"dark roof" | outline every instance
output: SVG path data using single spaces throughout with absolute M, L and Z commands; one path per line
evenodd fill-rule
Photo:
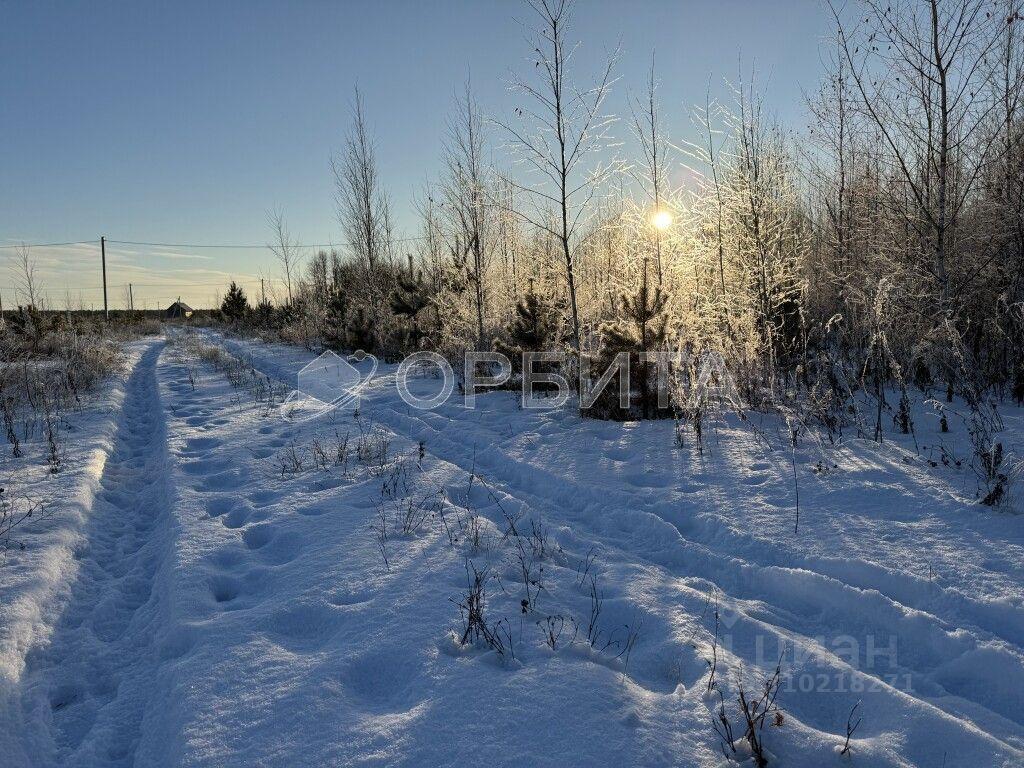
M 194 310 L 182 301 L 176 301 L 169 306 L 167 310 L 169 312 L 177 310 L 178 311 L 186 311 L 190 312 Z

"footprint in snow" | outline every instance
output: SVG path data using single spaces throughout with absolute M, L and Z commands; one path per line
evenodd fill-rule
M 208 491 L 216 491 L 233 490 L 242 487 L 245 483 L 244 479 L 237 473 L 230 470 L 226 470 L 207 475 L 204 480 L 199 486 L 199 490 Z
M 258 490 L 248 495 L 249 501 L 258 506 L 265 506 L 275 502 L 283 496 L 283 491 L 263 490 Z
M 186 440 L 184 446 L 183 451 L 194 452 L 206 451 L 220 446 L 222 442 L 219 438 L 211 437 L 195 437 Z
M 221 496 L 215 496 L 209 499 L 206 504 L 206 508 L 207 514 L 211 517 L 218 517 L 227 513 L 233 509 L 239 501 L 232 496 L 225 495 Z
M 219 575 L 212 578 L 209 583 L 211 593 L 216 603 L 221 604 L 232 602 L 238 598 L 242 591 L 242 585 L 240 581 L 233 577 L 225 575 Z
M 234 508 L 222 518 L 222 523 L 226 528 L 233 529 L 240 528 L 250 521 L 252 510 L 244 506 L 239 506 Z
M 276 534 L 275 527 L 270 524 L 260 524 L 249 527 L 242 534 L 243 543 L 251 550 L 257 550 L 263 547 L 272 541 Z
M 185 474 L 193 476 L 206 476 L 229 469 L 232 464 L 230 460 L 226 459 L 208 460 L 201 459 L 181 464 L 181 469 Z

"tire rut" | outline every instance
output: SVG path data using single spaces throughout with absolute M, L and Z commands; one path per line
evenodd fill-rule
M 43 754 L 35 755 L 44 764 L 107 766 L 133 765 L 152 691 L 153 663 L 150 648 L 163 616 L 157 575 L 169 549 L 171 488 L 169 482 L 165 422 L 154 373 L 164 344 L 156 341 L 143 354 L 128 378 L 122 413 L 103 472 L 83 542 L 76 551 L 78 569 L 67 603 L 47 644 L 32 651 L 26 661 L 22 701 L 24 720 L 30 730 L 41 731 L 30 735 Z

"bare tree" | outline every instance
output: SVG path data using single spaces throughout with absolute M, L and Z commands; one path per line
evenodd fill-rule
M 754 301 L 754 313 L 767 346 L 770 372 L 774 373 L 779 353 L 794 345 L 794 323 L 800 291 L 800 279 L 796 268 L 806 245 L 794 180 L 794 165 L 779 125 L 764 117 L 761 99 L 755 93 L 753 83 L 746 91 L 741 83 L 736 89 L 739 114 L 727 119 L 736 135 L 736 164 L 730 175 L 731 195 L 736 204 L 732 210 L 738 229 L 737 259 Z
M 533 225 L 557 238 L 562 252 L 571 313 L 573 344 L 578 354 L 581 346 L 581 338 L 575 267 L 577 233 L 590 211 L 590 204 L 602 184 L 619 164 L 593 158 L 605 147 L 614 118 L 603 114 L 604 103 L 610 89 L 617 51 L 610 56 L 593 86 L 581 89 L 574 85 L 570 72 L 575 48 L 567 42 L 571 5 L 570 0 L 527 0 L 527 5 L 541 20 L 535 35 L 534 70 L 540 73 L 538 85 L 516 79 L 514 89 L 527 98 L 528 105 L 516 108 L 516 113 L 524 125 L 499 122 L 511 137 L 511 144 L 523 163 L 540 177 L 537 184 L 512 182 L 521 190 L 532 196 L 536 204 L 534 215 L 524 214 Z M 552 207 L 556 215 L 553 223 L 549 217 Z
M 661 214 L 664 202 L 668 175 L 667 155 L 669 145 L 662 134 L 659 111 L 656 95 L 655 61 L 653 54 L 645 99 L 635 99 L 631 105 L 633 128 L 641 147 L 644 162 L 640 172 L 636 174 L 652 204 L 655 215 Z M 655 246 L 655 271 L 658 287 L 663 284 L 664 275 L 662 255 L 662 227 L 656 221 L 654 226 Z M 647 261 L 645 257 L 644 262 L 644 283 L 647 279 Z
M 390 201 L 379 180 L 375 146 L 366 120 L 362 96 L 356 87 L 353 104 L 353 122 L 347 135 L 342 152 L 331 161 L 336 190 L 337 215 L 348 244 L 363 272 L 366 296 L 375 320 L 379 322 L 384 293 L 380 270 L 390 259 Z
M 698 197 L 697 202 L 713 209 L 713 231 L 715 239 L 719 293 L 723 298 L 726 294 L 725 269 L 725 218 L 726 208 L 722 180 L 723 151 L 730 138 L 730 134 L 715 125 L 728 113 L 706 91 L 704 107 L 695 107 L 691 113 L 691 121 L 701 138 L 701 143 L 683 141 L 678 147 L 686 158 L 694 164 L 686 164 L 699 178 L 703 194 Z
M 447 261 L 447 252 L 441 218 L 438 211 L 438 205 L 434 197 L 434 189 L 425 184 L 424 190 L 416 197 L 414 204 L 421 220 L 422 233 L 418 241 L 418 259 L 425 269 L 435 292 L 440 291 L 444 275 L 449 265 Z
M 862 0 L 867 12 L 861 22 L 847 32 L 837 10 L 833 9 L 839 29 L 839 41 L 860 108 L 875 125 L 887 150 L 893 168 L 914 203 L 906 211 L 906 224 L 931 254 L 922 266 L 935 280 L 941 310 L 956 292 L 950 290 L 949 257 L 956 245 L 957 228 L 997 138 L 983 130 L 998 102 L 988 96 L 993 69 L 989 61 L 999 38 L 991 21 L 991 0 L 929 0 L 925 2 Z
M 998 187 L 1001 192 L 999 216 L 1005 229 L 1006 246 L 1004 255 L 1007 263 L 1017 265 L 1010 296 L 1020 301 L 1024 292 L 1024 175 L 1020 172 L 1024 163 L 1024 126 L 1021 119 L 1021 95 L 1024 90 L 1024 58 L 1017 33 L 1024 19 L 1021 13 L 1022 4 L 1020 0 L 1005 0 L 1005 23 L 999 46 L 999 62 L 996 83 L 996 96 L 1000 105 L 1001 162 L 998 167 L 1001 172 Z
M 519 262 L 521 251 L 523 247 L 521 227 L 522 223 L 521 217 L 515 212 L 518 210 L 516 188 L 505 178 L 496 178 L 495 183 L 495 195 L 498 199 L 497 210 L 497 244 L 500 254 L 507 307 L 511 312 L 519 298 L 520 271 L 523 266 Z
M 272 231 L 273 242 L 267 245 L 280 263 L 289 306 L 293 303 L 293 284 L 299 275 L 299 266 L 302 259 L 301 249 L 297 241 L 292 238 L 283 214 L 279 209 L 267 214 L 268 223 Z
M 468 273 L 473 289 L 473 300 L 477 323 L 477 345 L 481 350 L 484 346 L 486 303 L 486 277 L 490 253 L 487 172 L 484 163 L 485 139 L 481 114 L 467 79 L 463 94 L 457 99 L 455 113 L 449 124 L 447 141 L 444 150 L 445 173 L 444 188 L 445 207 L 453 225 L 457 253 L 460 258 L 472 258 Z
M 27 307 L 34 309 L 41 309 L 40 304 L 42 297 L 42 287 L 36 271 L 36 266 L 31 256 L 30 248 L 23 243 L 15 249 L 14 280 L 17 292 L 23 299 Z
M 833 278 L 841 280 L 845 274 L 849 253 L 851 205 L 850 196 L 853 167 L 853 132 L 847 63 L 840 49 L 830 63 L 831 67 L 824 82 L 815 96 L 808 99 L 808 107 L 816 125 L 811 130 L 813 150 L 807 153 L 806 178 L 819 197 L 824 208 L 826 229 L 823 235 L 831 251 L 828 268 Z M 842 30 L 837 30 L 836 42 L 838 47 Z

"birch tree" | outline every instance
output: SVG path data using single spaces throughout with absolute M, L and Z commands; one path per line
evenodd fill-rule
M 340 154 L 332 159 L 332 171 L 335 181 L 337 216 L 348 245 L 363 273 L 365 298 L 376 322 L 380 323 L 385 287 L 382 283 L 382 269 L 390 260 L 390 201 L 380 181 L 375 145 L 367 123 L 361 92 L 356 87 L 353 103 L 353 121 Z
M 267 213 L 267 221 L 272 233 L 272 241 L 268 246 L 280 265 L 283 282 L 286 290 L 288 306 L 292 306 L 294 299 L 294 282 L 298 279 L 302 253 L 298 242 L 292 237 L 282 211 L 278 209 Z
M 949 264 L 961 218 L 988 161 L 995 138 L 984 131 L 998 102 L 988 96 L 993 69 L 989 61 L 998 40 L 989 10 L 992 0 L 864 0 L 862 21 L 847 30 L 838 12 L 833 9 L 839 29 L 839 42 L 860 109 L 876 127 L 886 149 L 892 172 L 899 177 L 913 204 L 903 208 L 906 226 L 920 239 L 928 256 L 920 265 L 934 280 L 940 308 L 945 309 L 956 291 L 951 291 Z
M 645 97 L 635 99 L 631 106 L 633 130 L 640 146 L 643 161 L 634 174 L 650 203 L 653 216 L 664 215 L 663 207 L 666 201 L 666 191 L 668 176 L 668 143 L 663 135 L 656 92 L 655 64 L 653 54 Z M 665 227 L 659 222 L 652 221 L 655 241 L 654 267 L 657 285 L 662 286 L 664 279 L 664 268 L 662 254 L 662 231 Z M 643 281 L 647 281 L 647 261 L 645 257 L 643 267 Z
M 593 85 L 581 88 L 574 82 L 572 70 L 576 48 L 568 39 L 571 17 L 571 0 L 527 0 L 527 5 L 538 21 L 532 54 L 534 81 L 516 78 L 512 87 L 525 100 L 515 111 L 519 123 L 498 121 L 509 136 L 513 150 L 531 178 L 514 184 L 534 200 L 533 213 L 523 213 L 530 223 L 557 239 L 562 256 L 571 316 L 573 346 L 578 354 L 581 348 L 581 328 L 577 292 L 576 265 L 578 236 L 592 210 L 591 205 L 602 184 L 619 165 L 599 156 L 610 140 L 610 129 L 615 119 L 603 112 L 605 102 L 613 82 L 612 75 L 618 51 L 609 56 Z
M 485 140 L 482 116 L 467 80 L 464 91 L 457 100 L 454 115 L 449 124 L 448 137 L 444 151 L 445 177 L 443 186 L 446 210 L 453 226 L 455 246 L 460 258 L 466 258 L 469 266 L 468 274 L 473 290 L 473 301 L 476 319 L 478 349 L 483 349 L 485 341 L 485 321 L 487 298 L 487 275 L 491 252 L 489 211 L 487 170 L 484 162 Z

